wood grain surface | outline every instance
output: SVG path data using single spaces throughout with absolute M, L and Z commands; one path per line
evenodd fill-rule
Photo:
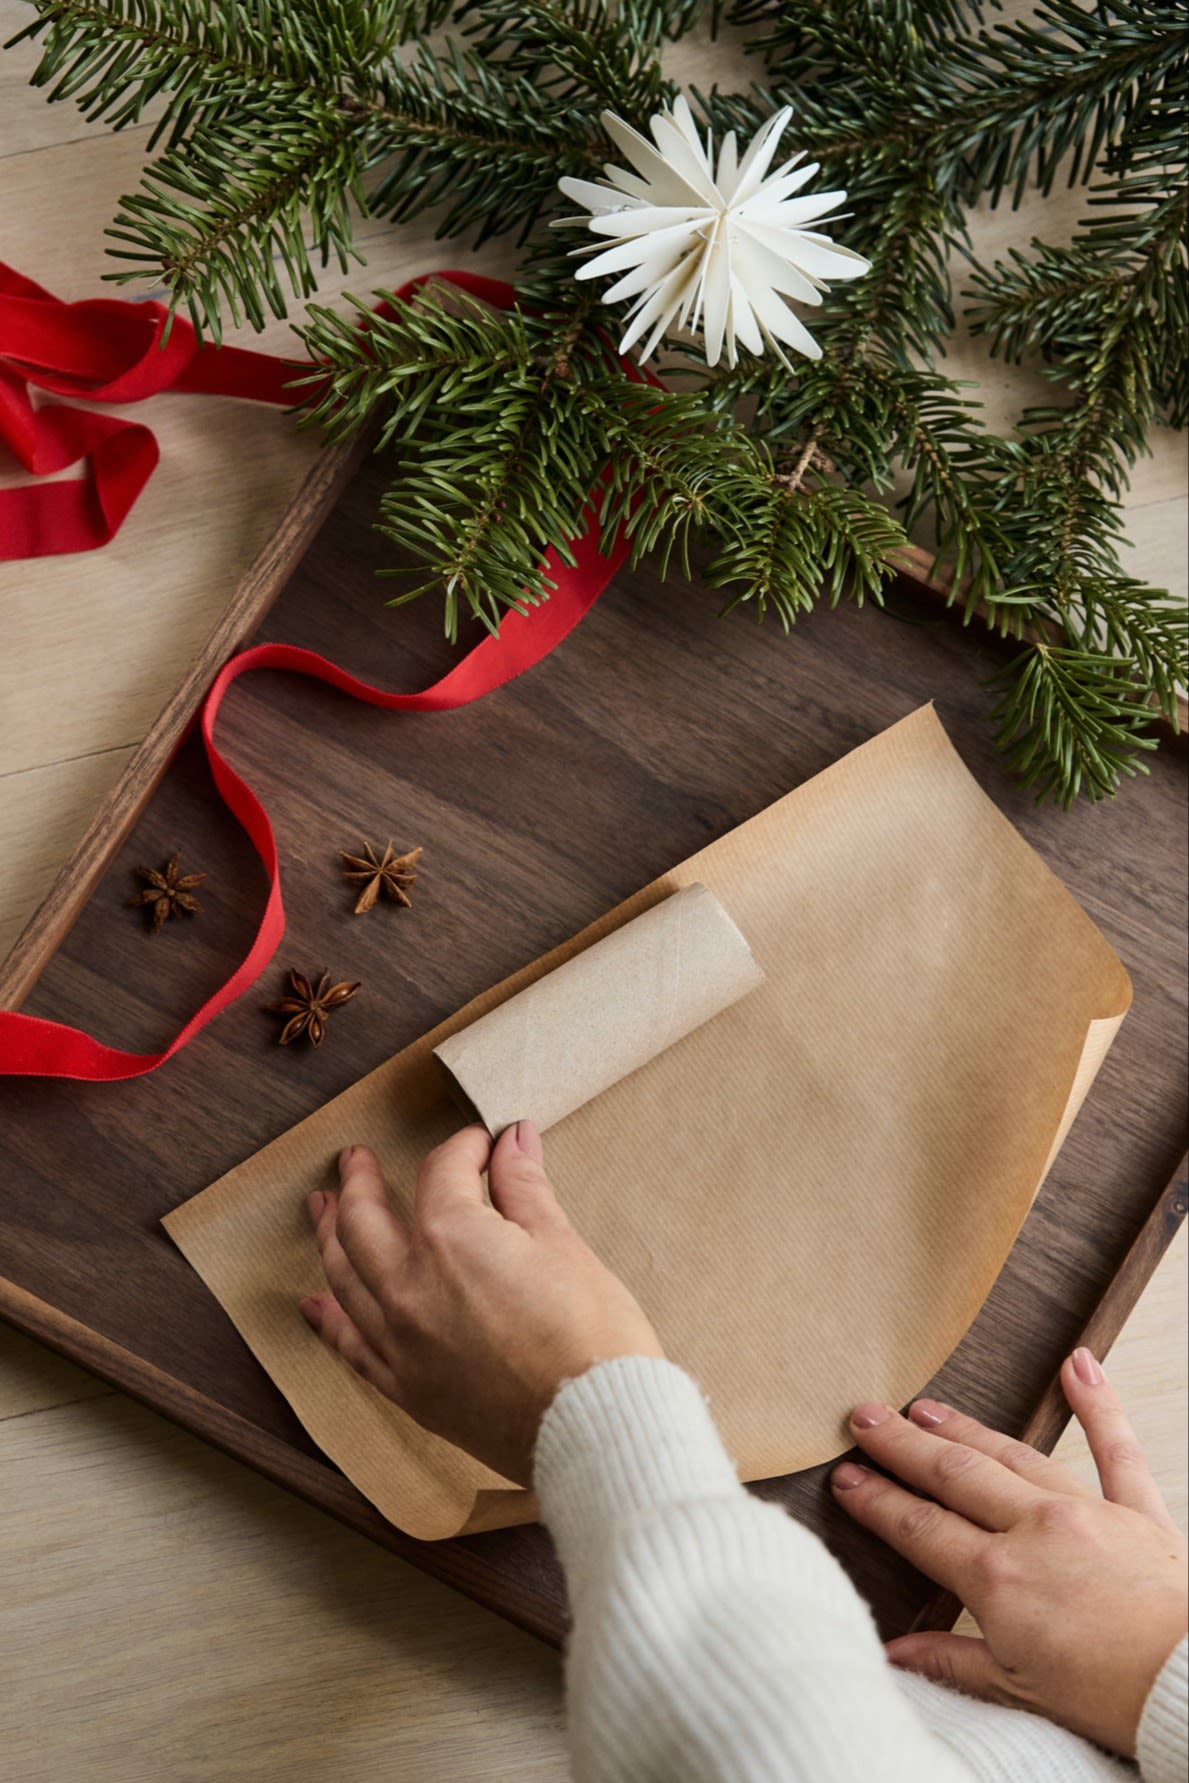
M 5 1601 L 0 1638 L 0 1773 L 7 1783 L 295 1783 L 567 1783 L 560 1670 L 555 1653 L 496 1619 L 116 1393 L 2 1421 L 4 1493 L 0 1505 Z M 11 1349 L 0 1331 L 0 1359 Z
M 270 979 L 157 1076 L 124 1085 L 0 1084 L 0 1130 L 20 1167 L 0 1218 L 10 1289 L 0 1289 L 0 1307 L 19 1326 L 76 1355 L 217 1443 L 546 1638 L 559 1638 L 565 1603 L 546 1537 L 535 1529 L 422 1547 L 388 1529 L 312 1448 L 221 1312 L 160 1233 L 159 1216 L 472 996 L 925 699 L 934 698 L 969 764 L 1095 915 L 1135 974 L 1137 1005 L 984 1313 L 934 1387 L 1007 1428 L 1021 1428 L 1139 1232 L 1184 1143 L 1184 890 L 1178 838 L 1185 797 L 1184 746 L 1168 746 L 1111 812 L 1038 810 L 1008 782 L 986 726 L 987 678 L 1003 647 L 898 585 L 887 608 L 817 613 L 787 642 L 737 616 L 720 621 L 711 594 L 643 571 L 622 576 L 565 646 L 530 675 L 458 714 L 384 715 L 295 677 L 267 671 L 235 686 L 220 730 L 224 746 L 272 811 L 281 846 L 290 934 Z M 263 876 L 244 839 L 217 804 L 196 742 L 186 743 L 36 986 L 27 1008 L 87 1025 L 115 1044 L 152 1049 L 213 989 L 248 945 L 259 912 Z M 384 466 L 371 460 L 355 478 L 255 635 L 310 645 L 364 677 L 415 688 L 440 674 L 449 656 L 428 605 L 402 616 L 399 656 L 375 571 L 387 556 L 370 523 Z M 921 1579 L 833 1517 L 819 1471 L 763 1487 L 832 1539 L 890 1630 L 908 1626 L 930 1594 Z M 262 1009 L 288 964 L 363 978 L 364 989 L 318 1053 L 277 1049 Z M 389 837 L 426 848 L 415 910 L 356 919 L 335 862 L 338 849 Z M 151 939 L 126 903 L 134 867 L 180 849 L 186 865 L 208 871 L 204 915 Z
M 0 968 L 0 1008 L 18 1008 L 103 875 L 115 851 L 158 785 L 201 699 L 222 663 L 244 645 L 292 572 L 368 450 L 365 436 L 329 447 L 314 459 L 293 501 L 236 588 L 223 613 L 109 793 Z

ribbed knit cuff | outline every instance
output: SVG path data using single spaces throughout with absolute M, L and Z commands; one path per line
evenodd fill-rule
M 1184 1783 L 1189 1762 L 1189 1640 L 1188 1636 L 1174 1650 L 1159 1673 L 1146 1702 L 1137 1735 L 1137 1758 L 1144 1783 Z
M 596 1551 L 608 1531 L 632 1516 L 664 1504 L 743 1491 L 698 1386 L 680 1368 L 660 1358 L 624 1357 L 601 1363 L 563 1386 L 543 1420 L 535 1449 L 534 1482 L 543 1521 L 552 1533 L 563 1566 L 570 1576 Z

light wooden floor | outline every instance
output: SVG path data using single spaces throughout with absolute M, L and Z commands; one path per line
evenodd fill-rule
M 0 1327 L 0 1775 L 27 1783 L 275 1783 L 309 1773 L 330 1782 L 542 1783 L 565 1777 L 558 1661 L 544 1649 L 89 1378 Z M 316 448 L 272 409 L 168 395 L 151 405 L 163 463 L 119 539 L 100 554 L 10 566 L 0 580 L 0 956 L 5 952 L 269 531 Z M 112 137 L 24 87 L 36 55 L 26 47 L 0 56 L 0 253 L 67 299 L 100 292 L 104 226 L 138 176 L 148 130 Z M 1117 1348 L 1114 1365 L 1183 1522 L 1186 1514 L 1185 1236 L 1181 1237 Z M 1183 443 L 1165 436 L 1137 476 L 1132 498 L 1135 574 L 1184 590 L 1185 478 Z M 367 270 L 341 283 L 361 291 L 457 260 L 417 227 L 401 234 L 369 225 Z M 959 341 L 954 370 L 982 378 L 991 419 L 1008 416 L 1026 385 Z M 984 218 L 980 238 L 990 248 L 1027 236 L 1038 219 L 1034 208 Z M 0 0 L 0 39 L 27 21 L 19 0 Z M 677 60 L 706 75 L 708 54 L 687 42 Z M 499 247 L 482 256 L 486 271 L 507 264 Z M 279 349 L 287 330 L 276 324 L 265 341 Z M 1060 200 L 1067 227 L 1076 204 Z

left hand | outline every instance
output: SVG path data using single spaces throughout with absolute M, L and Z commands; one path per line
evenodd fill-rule
M 1088 1440 L 1105 1496 L 1099 1497 L 1059 1463 L 951 1408 L 923 1398 L 911 1407 L 907 1418 L 878 1403 L 862 1404 L 851 1416 L 853 1438 L 872 1460 L 916 1490 L 849 1462 L 835 1469 L 831 1481 L 837 1504 L 964 1602 L 979 1623 L 984 1639 L 941 1633 L 911 1634 L 888 1644 L 893 1663 L 987 1700 L 1037 1711 L 1118 1753 L 1132 1757 L 1143 1706 L 1162 1665 L 1187 1631 L 1186 1542 L 1172 1521 L 1117 1397 L 1090 1351 L 1081 1348 L 1064 1363 L 1061 1383 Z
M 505 1130 L 494 1147 L 482 1127 L 467 1127 L 432 1152 L 420 1166 L 411 1221 L 400 1219 L 391 1205 L 377 1159 L 365 1146 L 348 1147 L 339 1160 L 340 1190 L 310 1195 L 307 1203 L 329 1288 L 300 1303 L 306 1321 L 360 1374 L 426 1428 L 464 1449 L 507 1479 L 528 1485 L 538 1427 L 561 1384 L 603 1359 L 663 1353 L 655 1332 L 627 1288 L 596 1257 L 568 1221 L 545 1172 L 540 1138 L 529 1121 Z

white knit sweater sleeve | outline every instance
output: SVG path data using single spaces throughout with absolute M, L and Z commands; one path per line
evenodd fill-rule
M 1144 1783 L 1184 1783 L 1189 1773 L 1189 1640 L 1188 1636 L 1175 1649 L 1158 1676 L 1147 1700 L 1137 1737 L 1138 1758 Z
M 535 1489 L 566 1573 L 574 1618 L 567 1662 L 569 1733 L 575 1783 L 1106 1783 L 1136 1774 L 1075 1737 L 1028 1713 L 977 1703 L 920 1679 L 901 1677 L 887 1662 L 869 1611 L 820 1540 L 779 1510 L 742 1489 L 697 1387 L 680 1369 L 659 1359 L 627 1358 L 599 1365 L 563 1388 L 543 1421 L 535 1456 Z

